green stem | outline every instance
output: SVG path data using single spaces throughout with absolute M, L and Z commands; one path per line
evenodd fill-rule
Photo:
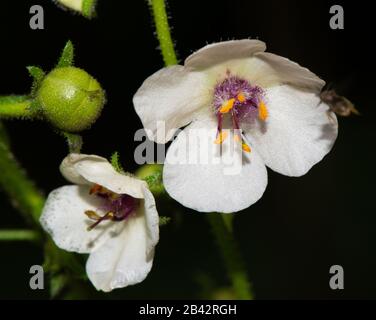
M 31 230 L 0 230 L 0 241 L 36 241 L 40 240 L 40 235 L 38 232 Z
M 34 118 L 35 114 L 31 107 L 32 100 L 27 96 L 2 96 L 0 99 L 0 118 Z
M 160 44 L 160 47 L 164 62 L 166 66 L 173 65 L 177 64 L 178 62 L 174 48 L 174 47 L 170 32 L 170 28 L 168 22 L 168 18 L 166 10 L 165 0 L 149 0 L 149 2 L 154 19 L 157 36 Z
M 216 213 L 207 214 L 208 221 L 211 226 L 212 232 L 221 251 L 222 255 L 229 278 L 232 284 L 232 287 L 238 299 L 247 300 L 253 299 L 253 295 L 250 282 L 236 241 L 233 234 L 227 224 L 223 215 Z
M 44 198 L 36 188 L 32 181 L 27 176 L 14 157 L 9 148 L 9 141 L 7 141 L 4 128 L 2 126 L 0 137 L 0 186 L 9 196 L 12 201 L 27 218 L 30 219 L 30 214 L 36 224 L 38 222 L 44 202 Z
M 83 144 L 83 140 L 81 135 L 65 132 L 61 132 L 64 137 L 65 137 L 67 141 L 68 147 L 70 153 L 80 153 Z

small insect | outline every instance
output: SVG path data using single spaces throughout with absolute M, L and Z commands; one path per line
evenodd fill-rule
M 320 94 L 321 101 L 329 105 L 330 109 L 330 111 L 334 112 L 337 116 L 347 117 L 353 114 L 358 115 L 360 115 L 359 111 L 357 110 L 353 104 L 353 103 L 343 96 L 338 95 L 335 90 L 332 89 L 328 90 L 323 90 Z

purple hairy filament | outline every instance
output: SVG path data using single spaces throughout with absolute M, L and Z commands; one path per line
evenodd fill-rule
M 243 122 L 251 123 L 258 117 L 261 121 L 266 121 L 268 114 L 265 102 L 263 89 L 256 85 L 251 85 L 249 81 L 230 74 L 227 70 L 226 78 L 215 86 L 213 102 L 214 112 L 217 118 L 218 126 L 217 138 L 215 142 L 217 144 L 222 144 L 227 137 L 226 131 L 223 131 L 223 120 L 226 115 L 230 116 L 233 129 L 236 133 L 240 131 L 240 124 Z M 236 134 L 234 138 L 242 143 L 242 149 L 246 152 L 251 152 L 251 150 L 243 138 Z
M 95 211 L 89 210 L 85 211 L 85 214 L 91 219 L 96 221 L 94 223 L 88 227 L 88 231 L 93 229 L 103 221 L 110 220 L 116 222 L 124 221 L 134 213 L 139 205 L 138 200 L 128 195 L 124 194 L 118 194 L 114 193 L 99 185 L 95 184 L 90 190 L 90 194 L 99 198 L 103 201 L 103 205 L 99 209 L 107 213 L 100 217 Z

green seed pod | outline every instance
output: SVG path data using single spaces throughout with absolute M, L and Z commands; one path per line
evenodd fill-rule
M 45 117 L 53 126 L 64 131 L 71 132 L 78 132 L 89 128 L 96 120 L 99 116 L 103 107 L 105 101 L 104 92 L 98 82 L 84 70 L 73 67 L 57 68 L 50 72 L 42 81 L 37 94 L 37 100 Z

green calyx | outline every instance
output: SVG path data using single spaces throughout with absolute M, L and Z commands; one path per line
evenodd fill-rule
M 83 0 L 82 5 L 82 15 L 87 18 L 90 19 L 94 16 L 95 16 L 95 9 L 97 2 L 97 0 Z
M 136 171 L 135 175 L 140 179 L 142 179 L 146 181 L 148 185 L 151 192 L 156 196 L 157 196 L 161 195 L 165 193 L 165 189 L 163 184 L 162 179 L 163 166 L 160 164 L 145 164 Z
M 89 128 L 96 121 L 100 114 L 105 102 L 105 95 L 103 90 L 97 80 L 95 79 L 85 71 L 75 67 L 69 66 L 67 67 L 57 67 L 44 77 L 36 95 L 37 102 L 44 116 L 54 127 L 67 132 L 78 132 Z

